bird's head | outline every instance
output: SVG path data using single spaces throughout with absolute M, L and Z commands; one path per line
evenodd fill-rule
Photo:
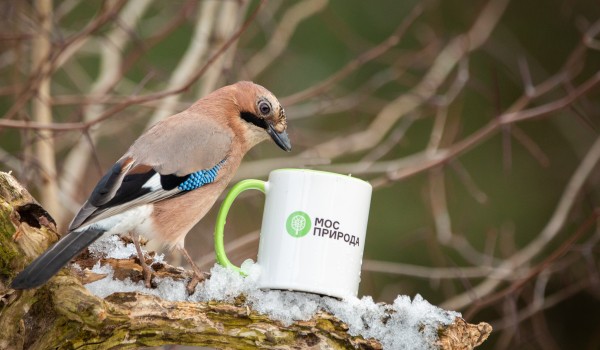
M 291 144 L 286 131 L 287 127 L 287 122 L 284 109 L 276 97 L 267 89 L 251 82 L 242 81 L 230 86 L 232 88 L 234 97 L 239 111 L 239 118 L 236 123 L 240 128 L 250 146 L 254 145 L 269 138 L 269 137 L 282 149 L 286 151 L 291 151 Z

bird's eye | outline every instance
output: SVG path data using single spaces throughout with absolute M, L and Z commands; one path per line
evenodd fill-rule
M 262 115 L 268 115 L 271 111 L 271 106 L 266 102 L 261 102 L 259 105 L 259 109 Z

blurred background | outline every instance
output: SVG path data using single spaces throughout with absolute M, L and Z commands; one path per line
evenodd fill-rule
M 420 294 L 432 304 L 462 312 L 467 322 L 489 321 L 495 330 L 482 349 L 600 349 L 599 199 L 600 117 L 600 4 L 595 0 L 380 1 L 336 0 L 270 1 L 202 0 L 179 1 L 4 0 L 0 2 L 0 171 L 10 171 L 32 191 L 63 229 L 97 181 L 138 135 L 158 120 L 188 107 L 193 101 L 219 87 L 240 80 L 253 80 L 275 93 L 286 109 L 293 152 L 286 155 L 269 141 L 250 151 L 236 177 L 265 179 L 271 170 L 284 167 L 304 167 L 350 174 L 370 181 L 374 187 L 365 251 L 360 294 L 391 303 L 398 294 Z M 235 203 L 226 231 L 227 248 L 236 263 L 256 256 L 264 197 L 249 193 Z M 187 237 L 186 245 L 206 271 L 214 264 L 212 237 L 216 208 Z M 180 257 L 166 251 L 169 262 L 180 264 Z

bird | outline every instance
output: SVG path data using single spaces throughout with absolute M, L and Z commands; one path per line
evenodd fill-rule
M 276 97 L 263 86 L 247 81 L 241 81 L 216 90 L 192 104 L 188 109 L 159 121 L 139 137 L 98 182 L 88 198 L 71 222 L 65 235 L 21 271 L 11 283 L 11 288 L 18 290 L 35 288 L 44 284 L 72 259 L 103 235 L 122 234 L 131 234 L 143 269 L 146 286 L 150 286 L 151 273 L 139 246 L 138 234 L 156 240 L 172 249 L 178 249 L 192 266 L 196 283 L 204 277 L 184 247 L 185 236 L 207 213 L 232 179 L 245 154 L 256 145 L 270 138 L 284 151 L 291 152 L 291 143 L 287 133 L 287 121 L 285 111 Z

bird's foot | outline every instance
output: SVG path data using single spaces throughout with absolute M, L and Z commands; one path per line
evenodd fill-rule
M 151 270 L 150 269 L 146 263 L 142 264 L 142 268 L 145 285 L 146 288 L 152 288 L 152 279 L 153 275 Z
M 194 272 L 191 279 L 187 285 L 186 289 L 188 293 L 188 295 L 192 295 L 195 291 L 198 284 L 203 281 L 210 277 L 210 273 L 206 272 L 204 272 L 194 271 Z
M 154 276 L 154 271 L 148 264 L 146 260 L 145 262 L 145 255 L 143 259 L 139 256 L 137 256 L 134 261 L 140 265 L 141 269 L 141 274 L 144 281 L 144 284 L 146 288 L 153 288 L 152 279 Z M 156 286 L 155 284 L 154 287 Z
M 135 246 L 138 257 L 139 262 L 142 269 L 142 274 L 144 278 L 146 288 L 152 288 L 152 272 L 150 268 L 147 264 L 145 260 L 145 255 L 141 248 L 139 240 L 139 236 L 135 233 L 131 233 L 130 236 Z
M 210 277 L 210 273 L 201 272 L 200 270 L 194 261 L 185 248 L 179 246 L 179 250 L 191 266 L 193 271 L 192 279 L 191 279 L 186 288 L 189 295 L 191 295 L 195 292 L 196 286 L 207 278 Z

